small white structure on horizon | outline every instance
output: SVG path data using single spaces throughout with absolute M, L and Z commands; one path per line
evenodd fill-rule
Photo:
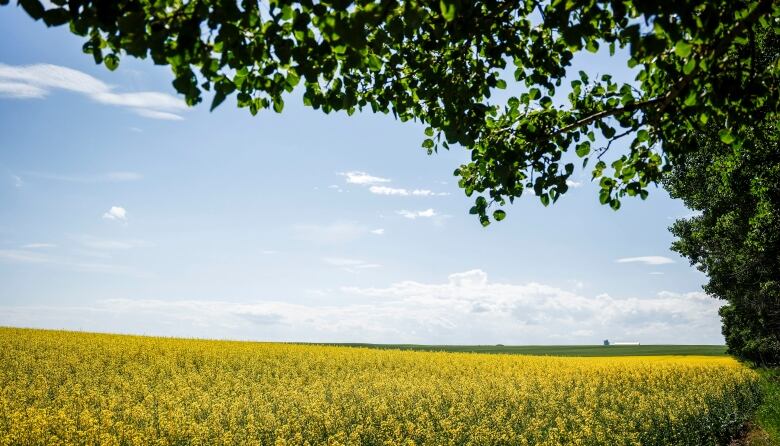
M 637 346 L 641 345 L 640 342 L 636 341 L 632 341 L 630 342 L 616 342 L 610 344 L 612 345 L 621 346 Z

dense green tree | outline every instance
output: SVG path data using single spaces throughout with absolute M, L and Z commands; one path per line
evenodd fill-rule
M 169 65 L 175 75 L 174 86 L 191 105 L 201 101 L 205 90 L 212 92 L 212 109 L 234 93 L 238 104 L 254 113 L 269 107 L 281 113 L 285 96 L 300 87 L 304 103 L 325 112 L 368 108 L 405 120 L 414 119 L 426 124 L 424 146 L 430 153 L 457 143 L 471 151 L 471 161 L 455 170 L 467 195 L 477 195 L 472 211 L 484 225 L 507 214 L 500 208 L 530 188 L 546 206 L 567 191 L 566 179 L 578 168 L 563 155 L 572 149 L 600 182 L 600 201 L 617 209 L 623 195 L 646 197 L 650 185 L 658 182 L 674 155 L 691 150 L 697 129 L 711 121 L 725 124 L 717 129 L 720 140 L 739 149 L 746 125 L 757 118 L 755 108 L 775 117 L 778 109 L 777 65 L 758 68 L 753 59 L 756 26 L 780 32 L 780 2 L 773 0 L 674 0 L 652 1 L 618 0 L 424 0 L 50 0 L 48 9 L 38 0 L 17 0 L 31 17 L 50 26 L 69 25 L 71 32 L 87 38 L 83 50 L 113 71 L 123 55 L 152 59 L 157 64 Z M 597 50 L 602 46 L 628 49 L 627 64 L 639 73 L 633 83 L 617 83 L 608 75 L 595 78 L 584 71 L 574 75 L 566 71 L 576 52 Z M 491 102 L 491 93 L 508 86 L 506 76 L 513 77 L 513 95 L 503 103 Z M 603 159 L 614 142 L 627 136 L 623 148 Z
M 697 150 L 676 156 L 673 160 L 673 168 L 663 181 L 673 197 L 682 198 L 689 208 L 700 211 L 700 215 L 676 221 L 670 230 L 677 238 L 672 248 L 690 259 L 691 263 L 708 275 L 709 281 L 705 286 L 706 292 L 727 302 L 720 312 L 723 322 L 723 333 L 731 353 L 760 364 L 780 364 L 780 130 L 775 120 L 752 121 L 740 136 L 744 142 L 739 148 L 723 144 L 717 134 L 717 126 L 711 126 L 700 135 Z M 761 33 L 757 36 L 756 62 L 765 65 L 777 64 L 780 56 L 780 37 L 769 33 Z

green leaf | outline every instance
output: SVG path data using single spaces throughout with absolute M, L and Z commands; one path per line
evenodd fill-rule
M 51 27 L 58 26 L 68 23 L 70 19 L 70 15 L 68 10 L 63 8 L 56 8 L 45 11 L 43 15 L 43 19 L 47 26 Z
M 688 75 L 693 72 L 696 66 L 696 62 L 695 58 L 692 58 L 688 60 L 688 62 L 684 65 L 683 70 L 683 74 Z
M 718 134 L 721 141 L 726 144 L 731 144 L 736 141 L 736 138 L 729 129 L 721 129 Z
M 454 20 L 456 11 L 455 5 L 453 1 L 449 0 L 440 0 L 439 5 L 440 3 L 440 9 L 442 14 L 446 21 L 450 22 L 450 21 Z
M 225 99 L 227 95 L 223 92 L 218 90 L 215 94 L 210 107 L 210 111 L 212 111 L 218 107 Z
M 116 70 L 119 64 L 119 59 L 117 55 L 115 54 L 109 54 L 104 57 L 103 62 L 108 69 L 112 71 Z
M 369 54 L 367 61 L 368 67 L 373 71 L 380 71 L 382 68 L 382 60 L 374 54 L 372 53 L 373 54 Z
M 582 157 L 580 158 L 587 156 L 590 152 L 590 145 L 589 141 L 585 141 L 576 146 L 576 152 L 577 156 Z
M 674 48 L 674 52 L 681 58 L 685 58 L 689 56 L 692 50 L 692 45 L 684 41 L 680 40 L 676 44 Z
M 493 218 L 497 221 L 502 221 L 506 216 L 506 212 L 500 209 L 493 212 Z
M 289 87 L 292 88 L 296 87 L 300 81 L 300 78 L 297 73 L 291 71 L 287 73 L 286 82 Z M 237 83 L 236 86 L 240 86 Z
M 685 100 L 684 103 L 685 106 L 692 106 L 696 104 L 698 99 L 695 90 L 691 90 Z
M 274 98 L 273 103 L 273 108 L 275 112 L 280 113 L 283 111 L 284 105 L 284 101 L 280 98 Z
M 39 0 L 19 0 L 19 3 L 28 15 L 35 20 L 38 20 L 44 16 L 45 9 Z

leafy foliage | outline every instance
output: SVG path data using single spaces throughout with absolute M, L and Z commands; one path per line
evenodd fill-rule
M 719 126 L 711 125 L 700 137 L 697 150 L 675 158 L 673 170 L 664 181 L 673 197 L 682 198 L 689 208 L 701 211 L 701 215 L 676 221 L 670 230 L 678 237 L 672 248 L 686 257 L 710 278 L 704 291 L 728 302 L 721 310 L 723 330 L 730 352 L 740 357 L 762 364 L 780 364 L 780 131 L 775 120 L 766 120 L 746 123 L 747 129 L 735 136 L 744 143 L 737 146 L 728 144 L 718 130 Z M 759 34 L 756 48 L 757 62 L 766 65 L 776 64 L 780 53 L 780 38 L 770 33 Z
M 472 211 L 485 226 L 490 222 L 491 208 L 506 205 L 529 189 L 547 206 L 568 190 L 566 183 L 576 165 L 563 159 L 572 149 L 585 167 L 593 160 L 592 177 L 600 181 L 600 201 L 617 210 L 624 195 L 646 197 L 649 189 L 670 167 L 670 156 L 690 150 L 696 130 L 710 121 L 725 123 L 719 130 L 721 140 L 739 149 L 745 125 L 755 119 L 755 108 L 776 117 L 778 105 L 777 65 L 757 69 L 751 50 L 755 46 L 754 29 L 759 26 L 780 32 L 780 5 L 774 0 L 686 0 L 653 2 L 626 0 L 478 1 L 314 0 L 113 0 L 50 0 L 55 6 L 47 9 L 37 0 L 17 0 L 30 16 L 51 26 L 68 25 L 73 33 L 87 37 L 83 50 L 110 69 L 116 69 L 121 55 L 150 58 L 157 64 L 169 65 L 175 74 L 174 87 L 193 105 L 203 100 L 204 92 L 210 92 L 212 109 L 234 94 L 239 105 L 254 114 L 267 107 L 281 113 L 287 96 L 297 87 L 302 89 L 304 104 L 325 112 L 369 109 L 405 120 L 416 119 L 427 125 L 422 145 L 429 153 L 458 144 L 471 150 L 471 161 L 454 171 L 467 195 L 477 195 Z M 595 52 L 601 47 L 628 49 L 628 66 L 639 71 L 634 83 L 617 83 L 608 74 L 594 79 L 584 72 L 564 86 L 573 56 L 582 50 Z M 507 74 L 513 75 L 518 92 L 504 103 L 492 103 L 491 93 L 507 87 Z M 607 163 L 603 157 L 615 140 L 630 136 L 626 151 Z M 556 95 L 568 92 L 568 104 L 556 104 Z M 504 219 L 505 211 L 491 212 L 495 220 Z

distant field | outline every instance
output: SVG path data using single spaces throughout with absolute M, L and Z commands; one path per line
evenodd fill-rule
M 340 346 L 386 349 L 472 353 L 490 353 L 536 355 L 597 357 L 611 356 L 657 356 L 662 355 L 705 356 L 726 356 L 726 347 L 717 345 L 655 345 L 621 346 L 582 345 L 570 346 L 507 346 L 485 345 L 435 345 L 346 343 L 344 344 L 330 344 Z

